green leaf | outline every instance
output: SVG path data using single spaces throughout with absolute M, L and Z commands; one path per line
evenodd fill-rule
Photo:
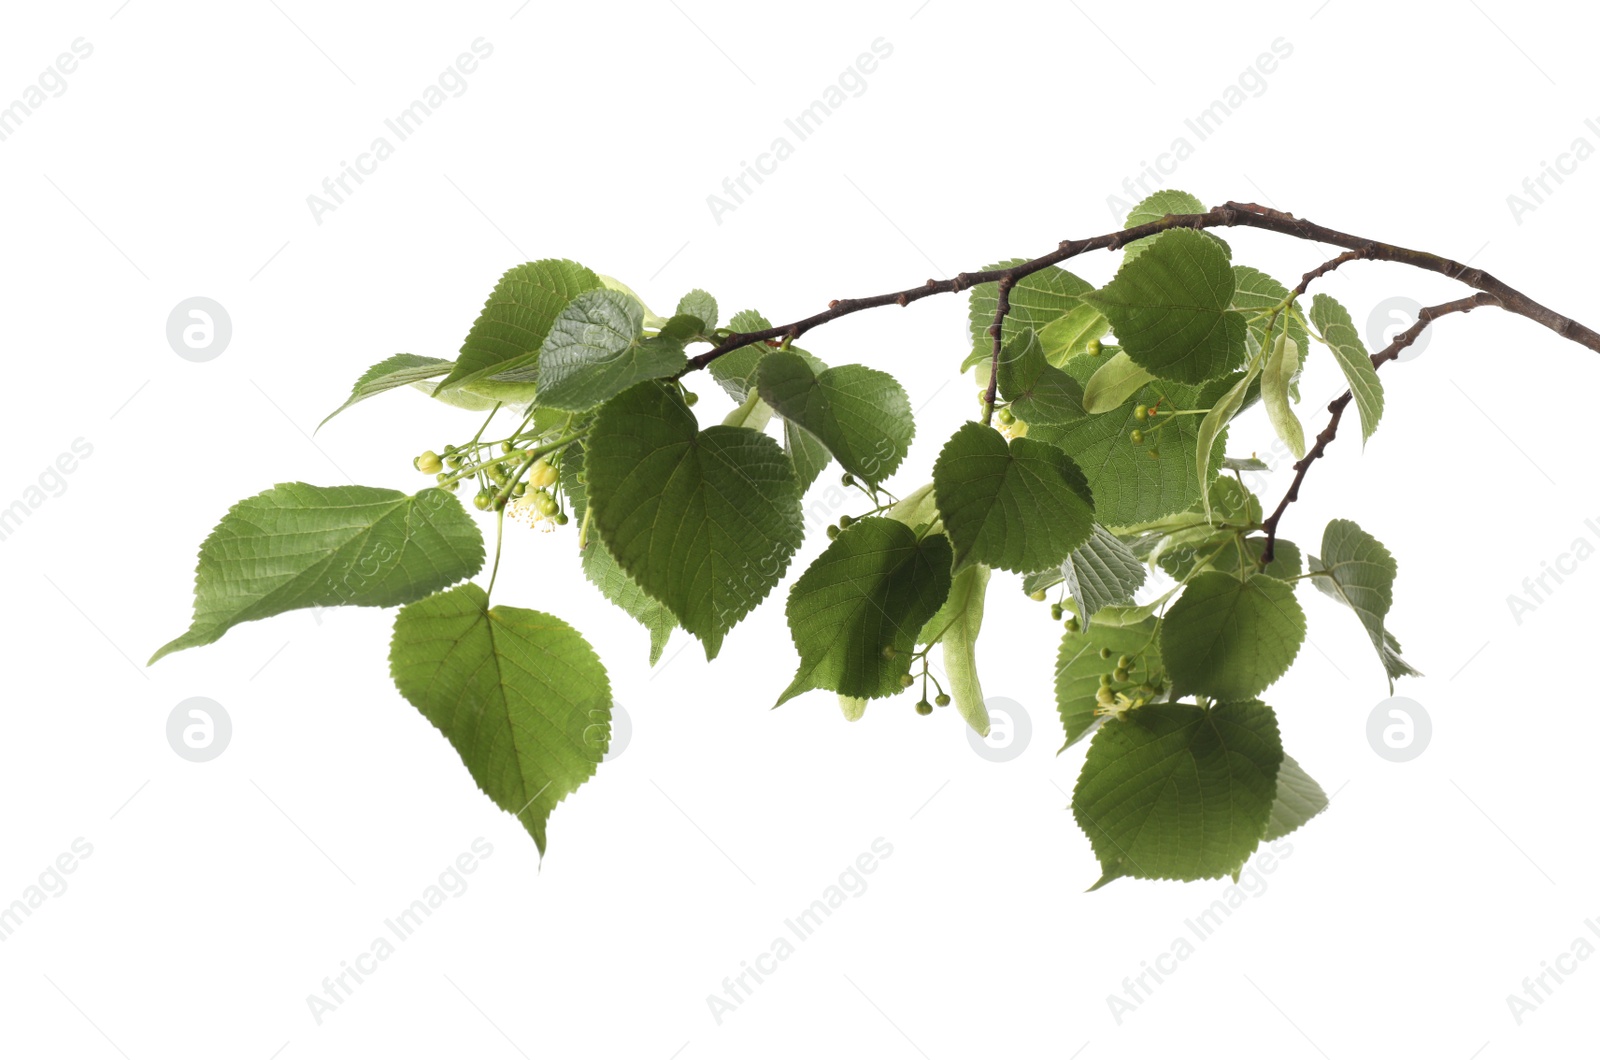
M 1210 462 L 1222 451 L 1228 425 L 1241 408 L 1247 391 L 1261 369 L 1263 359 L 1258 356 L 1252 358 L 1248 369 L 1227 392 L 1222 395 L 1202 419 L 1197 432 L 1197 441 L 1194 452 L 1196 480 L 1199 484 L 1200 504 L 1207 519 L 1211 520 L 1210 484 L 1215 471 Z
M 1207 212 L 1203 203 L 1191 194 L 1175 190 L 1167 189 L 1155 192 L 1133 208 L 1125 219 L 1124 228 L 1130 228 L 1160 220 L 1170 214 L 1175 215 L 1197 214 Z M 1157 237 L 1151 236 L 1127 244 L 1124 253 L 1124 262 L 1130 261 L 1142 253 Z
M 1136 428 L 1148 430 L 1149 422 L 1135 420 L 1133 401 L 1116 410 L 1059 427 L 1047 425 L 1030 427 L 1027 438 L 1052 443 L 1070 455 L 1086 475 L 1094 495 L 1097 517 L 1102 524 L 1113 527 L 1131 526 L 1188 509 L 1200 501 L 1200 484 L 1194 473 L 1198 444 L 1198 417 L 1187 416 L 1174 418 L 1143 446 L 1130 443 L 1130 432 Z M 1153 405 L 1164 396 L 1169 407 L 1192 408 L 1198 405 L 1200 389 L 1160 381 L 1135 394 L 1137 404 Z M 1212 459 L 1221 459 L 1226 434 L 1218 434 L 1207 449 Z M 1150 459 L 1148 445 L 1158 442 L 1159 459 Z
M 597 290 L 578 294 L 557 316 L 541 349 L 537 367 L 538 400 L 541 406 L 585 412 L 638 383 L 677 374 L 687 364 L 682 343 L 668 333 L 649 338 L 642 337 L 642 314 L 636 301 L 619 291 Z
M 700 321 L 701 327 L 696 337 L 709 341 L 718 324 L 718 306 L 716 300 L 705 291 L 697 288 L 691 291 L 680 299 L 674 315 L 690 317 Z
M 400 352 L 370 367 L 355 383 L 348 399 L 319 423 L 318 430 L 336 415 L 361 401 L 389 390 L 446 374 L 454 366 L 452 361 Z
M 905 457 L 915 431 L 909 398 L 899 383 L 886 373 L 858 365 L 847 365 L 816 371 L 802 355 L 777 349 L 762 359 L 756 385 L 764 401 L 786 420 L 814 434 L 847 471 L 873 485 L 887 478 Z
M 214 642 L 233 626 L 305 607 L 349 605 L 386 607 L 411 602 L 477 573 L 485 556 L 482 537 L 475 523 L 452 494 L 442 489 L 426 488 L 414 496 L 391 490 L 360 486 L 321 487 L 288 482 L 235 504 L 201 545 L 197 570 L 193 621 L 188 631 L 157 650 L 150 663 L 172 652 Z
M 1270 421 L 1278 437 L 1283 440 L 1297 459 L 1304 457 L 1306 450 L 1303 427 L 1288 403 L 1291 382 L 1298 373 L 1300 364 L 1300 349 L 1295 342 L 1280 332 L 1263 368 L 1261 382 L 1261 396 Z
M 997 387 L 1001 396 L 1010 403 L 1011 412 L 1025 423 L 1068 423 L 1084 417 L 1083 390 L 1075 378 L 1048 363 L 1037 333 L 1030 328 L 1025 328 L 1005 346 L 999 366 Z
M 1055 671 L 1056 704 L 1067 737 L 1062 749 L 1071 746 L 1093 729 L 1097 721 L 1097 696 L 1103 675 L 1112 673 L 1120 655 L 1130 655 L 1129 680 L 1114 687 L 1137 694 L 1137 689 L 1144 684 L 1158 685 L 1164 682 L 1164 670 L 1155 637 L 1156 619 L 1147 617 L 1133 624 L 1124 626 L 1099 623 L 1075 633 L 1065 632 L 1058 652 Z M 1102 650 L 1109 652 L 1109 658 L 1101 657 Z
M 650 596 L 618 563 L 598 534 L 589 534 L 583 545 L 581 565 L 586 578 L 611 602 L 619 607 L 645 627 L 650 637 L 650 665 L 655 666 L 678 623 L 666 606 Z M 574 443 L 562 451 L 560 471 L 562 491 L 567 495 L 572 511 L 572 518 L 579 527 L 584 525 L 587 508 L 587 485 L 580 481 L 584 471 L 584 451 L 581 443 Z
M 1189 229 L 1174 229 L 1152 238 L 1149 248 L 1125 263 L 1108 286 L 1084 298 L 1107 314 L 1120 345 L 1136 363 L 1159 377 L 1195 384 L 1223 375 L 1242 363 L 1246 328 L 1244 315 L 1228 307 L 1234 292 L 1234 279 L 1225 248 L 1203 233 Z
M 1383 411 L 1383 388 L 1376 371 L 1346 309 L 1332 297 L 1318 293 L 1313 299 L 1310 316 L 1311 321 L 1335 355 L 1356 403 L 1362 426 L 1364 442 L 1376 430 Z
M 1161 630 L 1161 653 L 1172 681 L 1174 698 L 1195 692 L 1221 701 L 1252 698 L 1282 676 L 1294 659 L 1306 634 L 1305 617 L 1290 584 L 1262 575 L 1242 581 L 1234 574 L 1211 571 L 1195 575 L 1178 601 L 1166 613 Z
M 1283 752 L 1273 709 L 1255 700 L 1203 708 L 1186 704 L 1149 704 L 1101 726 L 1092 742 L 1073 796 L 1073 812 L 1108 876 L 1192 880 L 1235 875 L 1257 847 L 1268 824 Z
M 776 348 L 761 342 L 738 347 L 710 362 L 708 369 L 714 380 L 737 402 L 744 401 L 755 385 L 756 375 L 761 360 Z M 752 310 L 745 310 L 734 314 L 727 327 L 735 333 L 752 333 L 770 329 L 772 325 L 765 317 Z
M 1312 581 L 1322 592 L 1348 606 L 1356 613 L 1384 664 L 1392 693 L 1396 677 L 1421 675 L 1400 654 L 1399 644 L 1385 629 L 1386 616 L 1393 602 L 1393 584 L 1397 574 L 1397 564 L 1389 550 L 1351 520 L 1337 519 L 1329 523 L 1324 534 L 1321 557 L 1311 557 Z
M 585 445 L 591 521 L 623 569 L 649 594 L 666 605 L 684 628 L 703 641 L 708 660 L 718 654 L 725 634 L 775 587 L 803 537 L 799 490 L 789 460 L 772 439 L 754 430 L 717 425 L 702 431 L 680 397 L 659 383 L 643 382 L 602 406 Z
M 600 274 L 599 278 L 605 289 L 621 293 L 636 305 L 644 326 L 654 329 L 662 327 L 667 321 L 651 310 L 631 287 L 614 277 Z
M 1327 808 L 1330 800 L 1318 783 L 1305 772 L 1295 759 L 1285 753 L 1277 776 L 1275 796 L 1262 842 L 1271 842 L 1290 834 Z
M 1013 285 L 1009 297 L 1010 310 L 1002 326 L 1002 343 L 1009 343 L 1026 328 L 1041 330 L 1051 322 L 1077 312 L 1076 322 L 1065 326 L 1092 332 L 1094 318 L 1100 315 L 1099 309 L 1084 304 L 1080 296 L 1093 292 L 1093 285 L 1066 270 L 1052 266 L 1022 278 Z M 972 351 L 960 367 L 962 371 L 990 361 L 993 351 L 993 337 L 989 334 L 998 306 L 998 283 L 987 283 L 972 286 L 969 296 L 969 319 L 973 344 Z M 1026 259 L 1014 258 L 988 267 L 984 270 L 1009 268 L 1026 263 Z
M 998 432 L 971 421 L 958 429 L 941 451 L 934 466 L 934 487 L 939 514 L 953 543 L 957 570 L 975 562 L 1023 574 L 1056 565 L 1090 536 L 1094 523 L 1093 497 L 1081 471 L 1065 453 L 1051 445 L 1024 437 L 1007 442 Z
M 1103 340 L 1110 328 L 1109 322 L 1101 311 L 1085 302 L 1081 302 L 1038 329 L 1038 336 L 1046 359 L 1053 366 L 1060 367 L 1073 357 L 1088 351 L 1094 343 Z
M 917 638 L 918 644 L 940 644 L 948 689 L 955 707 L 965 721 L 981 736 L 988 736 L 990 729 L 990 721 L 976 668 L 975 643 L 981 628 L 990 569 L 980 564 L 974 564 L 955 574 L 947 599 Z
M 1096 524 L 1088 541 L 1073 551 L 1063 563 L 1061 569 L 1067 589 L 1076 602 L 1081 622 L 1087 628 L 1094 614 L 1106 606 L 1131 601 L 1134 593 L 1145 581 L 1146 567 L 1121 540 L 1101 526 Z
M 535 361 L 549 330 L 565 306 L 580 293 L 603 287 L 601 278 L 578 263 L 562 259 L 548 259 L 519 265 L 505 272 L 465 340 L 454 369 L 437 388 L 442 391 Z
M 1085 411 L 1091 414 L 1102 414 L 1116 410 L 1156 378 L 1132 360 L 1125 351 L 1119 350 L 1097 369 L 1084 387 L 1082 404 Z
M 546 822 L 556 806 L 594 774 L 609 745 L 612 702 L 607 674 L 592 648 L 570 625 L 551 615 L 515 607 L 487 607 L 487 593 L 470 583 L 408 605 L 397 617 L 390 651 L 390 669 L 397 688 L 453 745 L 481 790 L 503 809 L 512 813 L 533 837 L 542 857 L 546 848 Z
M 1183 545 L 1163 550 L 1155 562 L 1173 578 L 1181 581 L 1188 576 L 1199 560 L 1217 552 L 1206 569 L 1235 573 L 1239 567 L 1239 548 L 1225 547 L 1217 551 L 1218 543 L 1232 536 L 1231 530 L 1216 538 L 1194 545 Z M 1255 535 L 1245 538 L 1244 545 L 1248 559 L 1247 572 L 1251 574 L 1259 573 L 1285 581 L 1302 573 L 1302 552 L 1295 543 L 1281 538 L 1276 541 L 1273 560 L 1263 570 L 1257 571 L 1255 564 L 1265 548 L 1265 536 Z
M 951 588 L 951 548 L 944 535 L 930 534 L 920 539 L 910 528 L 892 518 L 870 517 L 858 520 L 829 545 L 792 586 L 786 611 L 791 634 L 801 661 L 793 681 L 777 700 L 779 705 L 809 689 L 828 689 L 846 696 L 871 699 L 901 692 L 901 679 L 909 670 L 917 636 L 946 600 Z
M 1244 313 L 1247 319 L 1257 314 L 1266 313 L 1261 319 L 1248 321 L 1248 327 L 1258 346 L 1266 343 L 1266 330 L 1271 310 L 1287 298 L 1290 290 L 1271 276 L 1250 266 L 1236 265 L 1232 269 L 1235 279 L 1235 289 L 1231 307 Z M 1308 334 L 1299 316 L 1286 307 L 1274 326 L 1275 333 L 1282 333 L 1286 323 L 1289 338 L 1296 343 L 1302 357 L 1308 348 Z
M 806 430 L 785 419 L 783 423 L 784 432 L 784 449 L 790 460 L 800 490 L 803 495 L 833 459 L 827 448 L 818 438 Z

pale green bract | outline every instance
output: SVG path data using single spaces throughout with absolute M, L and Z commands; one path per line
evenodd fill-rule
M 1321 338 L 1332 350 L 1346 379 L 1357 406 L 1364 440 L 1370 437 L 1377 427 L 1382 415 L 1384 402 L 1382 384 L 1347 310 L 1330 296 L 1319 293 L 1313 298 L 1310 316 L 1311 322 L 1321 333 Z

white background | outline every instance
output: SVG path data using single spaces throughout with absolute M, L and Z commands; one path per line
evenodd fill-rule
M 1581 136 L 1598 147 L 1592 23 L 1574 5 L 1329 3 L 959 5 L 945 0 L 788 6 L 720 3 L 343 5 L 106 1 L 10 7 L 0 39 L 0 103 L 14 98 L 80 36 L 94 51 L 0 146 L 0 335 L 7 368 L 0 508 L 20 498 L 79 437 L 94 450 L 0 547 L 7 593 L 0 904 L 10 903 L 80 836 L 94 851 L 0 948 L 0 1050 L 12 1056 L 142 1057 L 969 1056 L 1536 1056 L 1590 1053 L 1600 960 L 1588 960 L 1518 1025 L 1505 1001 L 1600 918 L 1593 830 L 1593 595 L 1600 563 L 1585 562 L 1518 623 L 1506 598 L 1596 529 L 1591 417 L 1600 360 L 1526 321 L 1487 310 L 1441 322 L 1421 358 L 1385 368 L 1388 413 L 1370 445 L 1341 434 L 1282 528 L 1312 552 L 1329 517 L 1351 516 L 1395 551 L 1401 571 L 1391 625 L 1426 676 L 1401 685 L 1433 718 L 1433 742 L 1410 764 L 1385 762 L 1367 743 L 1367 717 L 1388 689 L 1350 614 L 1308 590 L 1310 636 L 1292 673 L 1271 691 L 1289 750 L 1335 797 L 1249 899 L 1134 1011 L 1114 1019 L 1108 1001 L 1228 885 L 1124 882 L 1084 895 L 1099 871 L 1066 806 L 1083 748 L 1062 753 L 1049 683 L 1058 630 L 1009 577 L 996 577 L 979 652 L 986 693 L 1014 700 L 1032 723 L 1024 752 L 1001 764 L 974 753 L 953 710 L 918 719 L 907 696 L 847 725 L 826 693 L 769 710 L 794 661 L 779 601 L 823 541 L 816 531 L 772 600 L 732 634 L 714 666 L 681 631 L 652 671 L 644 633 L 581 580 L 571 534 L 512 533 L 496 599 L 561 613 L 597 644 L 632 723 L 631 742 L 551 818 L 549 857 L 476 790 L 451 748 L 388 682 L 386 612 L 295 612 L 145 668 L 142 660 L 187 625 L 195 548 L 231 502 L 284 480 L 415 488 L 414 453 L 470 434 L 477 421 L 406 390 L 369 402 L 308 437 L 364 367 L 396 351 L 451 357 L 500 272 L 521 260 L 564 255 L 626 280 L 659 310 L 693 286 L 777 320 L 1118 227 L 1107 198 L 1182 136 L 1194 150 L 1163 182 L 1215 202 L 1254 199 L 1347 230 L 1472 260 L 1557 309 L 1600 324 L 1591 251 L 1600 161 L 1586 160 L 1519 222 L 1506 199 Z M 830 363 L 862 362 L 896 373 L 921 409 L 917 442 L 893 488 L 920 485 L 940 444 L 977 406 L 955 370 L 967 347 L 964 301 L 947 297 L 836 322 L 804 343 Z M 879 836 L 894 849 L 854 897 L 720 1025 L 706 1003 Z M 306 1002 L 480 836 L 494 851 L 451 899 L 319 1025 Z M 319 223 L 306 200 L 481 36 L 494 51 L 426 124 Z M 1358 320 L 1389 294 L 1441 302 L 1459 290 L 1440 277 L 1360 262 L 1321 282 Z M 191 296 L 216 298 L 232 317 L 232 343 L 208 364 L 180 359 L 165 339 L 168 312 Z M 196 765 L 168 747 L 166 717 L 191 695 L 222 703 L 234 729 L 221 757 Z M 804 143 L 784 128 L 880 37 L 893 52 Z M 1293 52 L 1203 143 L 1186 126 L 1280 37 Z M 1290 282 L 1332 252 L 1238 229 L 1234 256 Z M 795 153 L 719 223 L 706 199 L 782 135 Z M 1340 384 L 1324 353 L 1305 381 L 1308 435 Z M 1271 442 L 1258 413 L 1229 446 L 1238 455 Z M 702 379 L 702 420 L 720 419 L 727 401 Z M 1102 254 L 1073 267 L 1098 284 L 1116 267 Z M 1282 460 L 1262 493 L 1271 504 L 1288 481 Z

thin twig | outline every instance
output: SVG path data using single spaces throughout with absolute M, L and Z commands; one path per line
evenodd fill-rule
M 1266 537 L 1265 546 L 1257 562 L 1263 568 L 1273 561 L 1278 526 L 1289 505 L 1298 499 L 1300 488 L 1312 464 L 1324 455 L 1328 446 L 1335 438 L 1343 412 L 1353 398 L 1353 391 L 1347 390 L 1328 405 L 1330 419 L 1307 454 L 1294 464 L 1295 475 L 1288 490 L 1273 511 L 1261 524 Z M 1383 350 L 1370 356 L 1375 370 L 1396 357 L 1417 340 L 1433 320 L 1451 313 L 1465 313 L 1480 307 L 1500 304 L 1495 296 L 1481 292 L 1469 297 L 1423 309 L 1412 326 L 1400 334 Z
M 993 344 L 990 376 L 985 393 L 983 422 L 984 426 L 990 426 L 997 392 L 998 369 L 1002 353 L 1003 327 L 1004 321 L 1010 310 L 1010 292 L 1016 278 L 1008 271 L 997 282 L 997 306 L 993 322 L 989 329 Z

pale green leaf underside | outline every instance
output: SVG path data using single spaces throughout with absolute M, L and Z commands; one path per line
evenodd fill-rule
M 1290 405 L 1290 387 L 1300 368 L 1300 347 L 1280 333 L 1263 368 L 1261 383 L 1262 401 L 1275 432 L 1297 459 L 1304 457 L 1306 450 L 1303 426 Z
M 1010 309 L 1002 327 L 1002 343 L 1009 343 L 1026 328 L 1041 330 L 1052 322 L 1072 314 L 1074 319 L 1066 327 L 1085 336 L 1080 340 L 1070 339 L 1058 332 L 1052 337 L 1059 343 L 1066 343 L 1057 355 L 1063 360 L 1077 350 L 1074 346 L 1087 346 L 1090 337 L 1097 338 L 1107 330 L 1099 310 L 1084 303 L 1080 297 L 1093 292 L 1093 285 L 1066 270 L 1053 266 L 1022 278 L 1012 287 L 1009 298 Z M 998 305 L 997 283 L 975 285 L 969 293 L 969 320 L 973 346 L 961 367 L 962 371 L 990 361 L 993 351 L 993 338 L 989 333 Z M 1015 258 L 989 266 L 985 270 L 1023 265 L 1025 259 Z M 1092 334 L 1098 325 L 1099 335 Z
M 717 425 L 701 431 L 682 399 L 661 384 L 647 381 L 602 406 L 585 445 L 591 522 L 623 569 L 650 595 L 668 606 L 683 627 L 702 641 L 709 659 L 715 657 L 727 632 L 775 587 L 803 537 L 799 490 L 789 458 L 771 438 L 750 429 Z
M 1209 570 L 1194 577 L 1176 603 L 1167 612 L 1161 628 L 1161 653 L 1172 682 L 1174 698 L 1195 692 L 1219 700 L 1247 699 L 1262 692 L 1287 671 L 1307 633 L 1304 614 L 1290 584 L 1260 574 L 1243 582 L 1234 574 Z
M 594 650 L 570 625 L 552 615 L 514 607 L 487 608 L 487 593 L 470 583 L 409 605 L 397 615 L 390 653 L 390 672 L 400 693 L 448 738 L 482 791 L 529 830 L 542 856 L 546 847 L 546 823 L 555 806 L 592 776 L 609 746 L 612 703 L 608 677 Z
M 416 383 L 443 375 L 451 370 L 454 362 L 442 359 L 400 352 L 370 367 L 354 384 L 349 398 L 320 422 L 317 429 L 354 404 L 392 389 Z
M 579 294 L 603 287 L 601 278 L 578 263 L 562 259 L 546 259 L 515 266 L 503 275 L 465 339 L 455 367 L 439 386 L 441 391 L 533 362 L 554 322 L 564 307 Z
M 1382 416 L 1384 401 L 1382 384 L 1347 310 L 1330 296 L 1319 293 L 1313 297 L 1310 319 L 1334 353 L 1354 398 L 1362 426 L 1363 440 L 1371 437 Z
M 1154 376 L 1133 361 L 1125 351 L 1119 349 L 1096 370 L 1083 389 L 1083 407 L 1085 412 L 1098 415 L 1112 411 L 1127 401 L 1154 380 Z
M 911 529 L 893 518 L 869 517 L 855 522 L 824 550 L 795 583 L 789 594 L 787 612 L 790 632 L 801 661 L 794 678 L 778 700 L 778 705 L 810 689 L 826 689 L 851 697 L 871 699 L 900 693 L 902 675 L 908 673 L 917 637 L 947 598 L 951 587 L 951 548 L 943 535 L 931 534 L 920 540 Z
M 1135 591 L 1145 582 L 1146 567 L 1121 540 L 1097 523 L 1088 540 L 1073 551 L 1063 563 L 1061 569 L 1067 590 L 1076 602 L 1081 622 L 1088 627 L 1094 614 L 1106 606 L 1130 601 Z
M 1285 754 L 1277 778 L 1276 794 L 1262 842 L 1270 842 L 1290 834 L 1327 808 L 1329 799 L 1319 784 L 1307 774 L 1293 757 Z
M 1186 704 L 1147 705 L 1101 726 L 1094 738 L 1073 795 L 1073 811 L 1108 876 L 1192 880 L 1235 875 L 1259 844 L 1270 819 L 1283 752 L 1273 710 L 1256 700 L 1202 708 Z
M 1393 584 L 1397 574 L 1397 564 L 1389 550 L 1349 519 L 1331 520 L 1325 530 L 1321 556 L 1312 558 L 1313 583 L 1327 595 L 1350 607 L 1357 615 L 1382 660 L 1392 690 L 1396 677 L 1418 675 L 1417 671 L 1401 657 L 1399 644 L 1385 628 L 1386 617 L 1393 600 Z
M 235 504 L 201 545 L 196 577 L 194 618 L 190 630 L 157 650 L 150 662 L 178 650 L 214 642 L 235 625 L 310 606 L 390 606 L 409 603 L 477 573 L 485 557 L 481 532 L 453 495 L 430 487 L 413 496 L 398 491 L 359 486 L 318 487 L 302 483 L 286 483 Z
M 946 601 L 917 638 L 919 644 L 940 644 L 947 688 L 954 705 L 965 721 L 981 736 L 988 736 L 990 729 L 990 721 L 976 667 L 975 646 L 982 625 L 987 587 L 990 579 L 990 568 L 975 563 L 955 575 Z

